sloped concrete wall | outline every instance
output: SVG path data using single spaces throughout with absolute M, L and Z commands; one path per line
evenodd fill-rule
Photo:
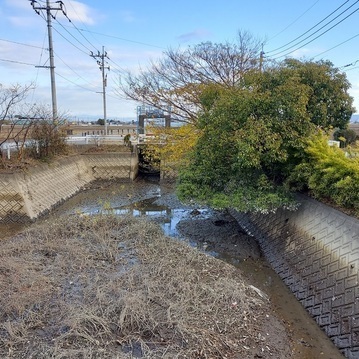
M 42 164 L 24 171 L 13 173 L 4 173 L 0 174 L 0 222 L 5 223 L 23 223 L 35 219 L 60 203 L 71 197 L 83 188 L 87 184 L 97 179 L 111 179 L 118 178 L 126 180 L 132 180 L 136 178 L 138 171 L 138 158 L 136 153 L 102 153 L 74 156 L 61 159 L 50 164 Z
M 263 215 L 259 214 L 252 215 L 231 211 L 233 215 L 246 231 L 257 238 L 267 259 L 275 270 L 289 287 L 297 298 L 347 358 L 359 358 L 359 221 L 312 199 L 300 195 L 301 205 L 297 211 L 293 212 L 281 210 L 274 214 Z

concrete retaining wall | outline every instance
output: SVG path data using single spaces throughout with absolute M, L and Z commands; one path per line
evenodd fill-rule
M 137 177 L 138 169 L 138 157 L 136 153 L 100 153 L 74 156 L 61 159 L 49 164 L 42 164 L 24 171 L 13 173 L 4 173 L 0 174 L 0 223 L 9 223 L 14 222 L 18 223 L 30 221 L 45 213 L 52 208 L 75 194 L 83 187 L 89 183 L 97 179 L 109 179 L 118 178 L 128 180 L 132 180 Z
M 281 210 L 274 214 L 263 215 L 259 214 L 252 215 L 231 211 L 233 215 L 246 231 L 257 238 L 267 259 L 275 270 L 290 288 L 298 299 L 345 356 L 352 359 L 359 358 L 359 221 L 312 199 L 303 196 L 299 197 L 301 204 L 296 212 Z

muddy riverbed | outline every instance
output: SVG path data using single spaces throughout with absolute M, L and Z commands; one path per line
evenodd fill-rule
M 161 184 L 155 179 L 149 180 L 139 179 L 130 183 L 113 183 L 99 182 L 75 196 L 59 207 L 50 215 L 50 219 L 65 215 L 78 214 L 85 215 L 103 212 L 121 215 L 130 214 L 134 216 L 145 216 L 152 219 L 160 224 L 166 234 L 179 240 L 188 240 L 190 245 L 234 266 L 248 279 L 251 284 L 269 297 L 273 314 L 279 319 L 278 323 L 284 326 L 287 336 L 282 338 L 284 347 L 290 358 L 302 359 L 319 358 L 332 359 L 343 358 L 339 351 L 319 328 L 315 322 L 306 312 L 261 255 L 260 249 L 255 239 L 244 232 L 230 215 L 205 208 L 198 207 L 194 203 L 185 205 L 179 202 L 174 193 L 172 185 Z M 11 235 L 17 228 L 8 228 Z M 275 328 L 266 328 L 269 332 Z M 6 235 L 3 229 L 2 236 Z

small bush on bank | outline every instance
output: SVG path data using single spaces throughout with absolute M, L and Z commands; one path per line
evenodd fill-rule
M 50 158 L 56 155 L 67 153 L 66 135 L 64 131 L 62 130 L 55 124 L 46 120 L 41 120 L 33 124 L 32 130 L 31 137 L 35 142 L 31 152 L 31 156 L 38 159 L 45 159 Z
M 318 200 L 329 200 L 339 206 L 354 212 L 357 216 L 359 213 L 359 157 L 354 154 L 352 155 L 338 148 L 329 146 L 326 137 L 320 134 L 309 140 L 306 150 L 308 157 L 307 161 L 297 166 L 289 178 L 288 183 L 292 189 L 303 190 L 308 189 Z

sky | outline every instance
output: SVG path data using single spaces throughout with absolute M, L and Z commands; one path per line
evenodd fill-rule
M 56 9 L 60 7 L 59 2 L 49 2 L 52 9 L 52 29 L 58 111 L 74 119 L 87 120 L 103 117 L 102 76 L 95 58 L 91 57 L 91 52 L 96 55 L 104 49 L 108 57 L 106 61 L 107 85 L 106 89 L 107 119 L 135 119 L 137 103 L 124 99 L 118 92 L 118 84 L 128 70 L 134 73 L 149 66 L 150 62 L 162 58 L 167 49 L 180 49 L 207 41 L 215 43 L 235 42 L 238 31 L 246 31 L 262 41 L 265 58 L 281 60 L 288 56 L 304 60 L 329 60 L 342 71 L 346 73 L 351 86 L 350 93 L 354 100 L 354 105 L 359 112 L 359 0 L 303 0 L 299 1 L 283 0 L 225 0 L 221 1 L 207 0 L 180 0 L 176 1 L 154 0 L 84 0 L 80 1 L 63 0 L 63 8 L 66 16 Z M 0 84 L 5 87 L 17 84 L 24 85 L 32 83 L 36 86 L 27 99 L 28 103 L 38 103 L 51 106 L 51 89 L 49 64 L 48 37 L 46 19 L 40 10 L 40 15 L 35 12 L 30 0 L 0 0 Z M 46 0 L 38 0 L 33 4 L 36 9 L 46 7 Z

